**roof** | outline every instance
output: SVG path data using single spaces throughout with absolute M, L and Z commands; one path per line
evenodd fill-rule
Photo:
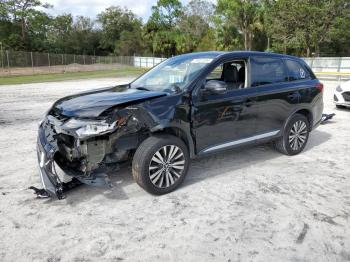
M 282 57 L 286 58 L 286 57 L 294 59 L 300 59 L 300 58 L 293 56 L 269 52 L 249 51 L 207 51 L 205 52 L 197 52 L 189 53 L 181 55 L 179 56 L 198 57 L 216 57 L 228 55 L 248 56 L 257 55 L 261 56 L 274 57 Z

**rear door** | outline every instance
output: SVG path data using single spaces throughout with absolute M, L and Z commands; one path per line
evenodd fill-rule
M 307 92 L 308 81 L 305 81 L 307 77 L 307 72 L 303 71 L 298 74 L 304 78 L 299 81 L 291 81 L 290 73 L 283 58 L 278 56 L 258 56 L 250 58 L 251 72 L 251 86 L 259 89 L 259 90 L 256 100 L 256 105 L 259 116 L 256 122 L 256 129 L 258 134 L 262 134 L 268 132 L 276 132 L 282 129 L 286 120 L 295 110 L 300 102 L 303 92 Z

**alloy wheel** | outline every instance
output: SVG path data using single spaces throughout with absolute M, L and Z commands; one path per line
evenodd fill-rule
M 149 166 L 149 176 L 151 181 L 153 185 L 159 188 L 166 188 L 172 186 L 182 175 L 185 168 L 185 157 L 183 152 L 179 146 L 173 145 L 166 145 L 159 149 L 152 157 Z
M 293 125 L 290 131 L 289 137 L 289 144 L 292 150 L 296 151 L 303 147 L 307 139 L 307 126 L 305 122 L 301 120 L 297 120 Z

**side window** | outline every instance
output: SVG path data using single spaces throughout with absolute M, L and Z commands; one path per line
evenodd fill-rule
M 211 72 L 206 78 L 206 81 L 213 80 L 220 80 L 222 75 L 223 69 L 223 64 L 222 64 L 218 66 L 212 71 Z
M 294 81 L 304 79 L 309 79 L 310 77 L 310 73 L 306 70 L 302 64 L 296 61 L 287 59 L 285 61 L 288 71 L 288 80 L 290 81 Z
M 244 60 L 237 60 L 229 62 L 228 62 L 221 64 L 215 68 L 208 74 L 206 78 L 206 82 L 207 82 L 211 80 L 216 80 L 225 82 L 228 90 L 238 89 L 246 87 L 245 86 L 245 66 L 246 64 Z
M 258 57 L 252 57 L 250 61 L 251 61 L 251 86 L 254 87 L 262 85 L 277 83 L 284 82 L 288 80 L 287 76 L 285 72 L 285 68 L 284 64 L 282 60 L 278 58 Z

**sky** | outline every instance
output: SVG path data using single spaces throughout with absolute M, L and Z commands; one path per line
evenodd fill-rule
M 54 7 L 47 11 L 53 15 L 59 15 L 65 13 L 70 13 L 74 16 L 82 15 L 92 17 L 90 18 L 95 18 L 97 14 L 109 7 L 113 5 L 116 6 L 125 7 L 134 12 L 138 16 L 142 18 L 145 22 L 151 14 L 151 7 L 156 4 L 157 0 L 47 0 L 42 2 L 48 3 L 53 5 Z M 185 6 L 190 0 L 180 0 Z M 209 0 L 215 3 L 217 0 Z

